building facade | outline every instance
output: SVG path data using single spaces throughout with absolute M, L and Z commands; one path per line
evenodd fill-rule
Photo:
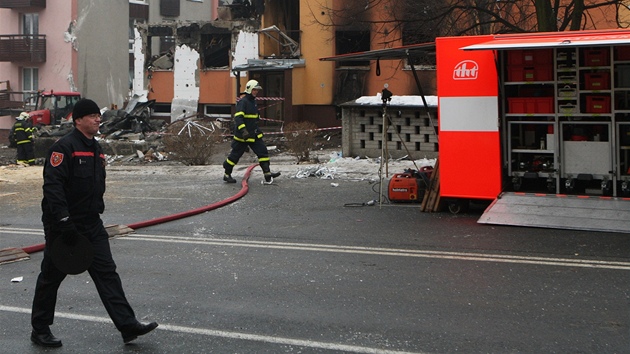
M 339 126 L 341 122 L 340 104 L 366 95 L 372 96 L 381 91 L 386 83 L 394 95 L 416 95 L 420 93 L 407 61 L 324 62 L 318 59 L 353 52 L 381 49 L 408 44 L 397 27 L 386 25 L 385 12 L 371 9 L 362 14 L 363 19 L 343 26 L 333 25 L 331 12 L 353 1 L 322 0 L 265 1 L 261 0 L 70 0 L 64 1 L 38 0 L 0 0 L 0 95 L 3 82 L 10 83 L 12 91 L 35 92 L 39 90 L 76 91 L 106 107 L 122 107 L 131 96 L 138 95 L 155 100 L 156 115 L 171 120 L 184 115 L 230 116 L 238 94 L 247 80 L 256 78 L 263 87 L 262 116 L 279 122 L 310 121 L 321 127 Z M 425 95 L 435 94 L 435 70 L 424 68 L 417 72 Z M 12 117 L 0 117 L 0 130 L 10 128 Z M 396 0 L 387 0 L 381 5 L 391 7 Z
M 102 107 L 122 107 L 131 96 L 134 73 L 134 55 L 135 28 L 138 24 L 150 22 L 178 21 L 182 19 L 199 20 L 209 20 L 216 14 L 217 0 L 75 0 L 61 1 L 41 0 L 0 0 L 0 93 L 7 93 L 0 101 L 28 101 L 29 97 L 38 91 L 72 91 L 94 100 Z M 10 128 L 19 109 L 12 104 L 11 110 L 4 110 L 0 115 L 0 134 L 3 138 Z
M 16 98 L 27 100 L 29 96 L 39 90 L 70 91 L 79 91 L 83 96 L 92 98 L 102 106 L 121 105 L 128 94 L 128 71 L 124 69 L 128 64 L 128 42 L 122 39 L 127 37 L 129 6 L 128 0 L 89 1 L 11 0 L 0 0 L 0 81 L 8 82 L 12 91 L 24 92 L 24 96 Z M 6 126 L 12 124 L 12 118 L 6 116 L 0 119 L 0 129 L 7 129 Z M 111 14 L 123 14 L 120 16 L 111 16 Z
M 259 103 L 264 118 L 285 123 L 295 121 L 311 121 L 322 127 L 339 126 L 341 122 L 341 111 L 338 104 L 366 95 L 373 95 L 381 91 L 386 83 L 395 94 L 418 94 L 417 85 L 408 67 L 392 61 L 379 63 L 377 76 L 375 63 L 341 63 L 321 62 L 319 58 L 361 50 L 381 49 L 378 43 L 403 44 L 399 34 L 375 28 L 355 28 L 351 25 L 338 29 L 332 25 L 329 10 L 340 5 L 339 1 L 314 1 L 302 0 L 285 2 L 253 1 L 245 5 L 243 1 L 218 1 L 217 18 L 210 21 L 175 21 L 149 22 L 138 27 L 140 36 L 137 42 L 136 73 L 133 93 L 156 100 L 156 114 L 171 120 L 190 115 L 229 116 L 238 95 L 247 80 L 256 78 L 264 89 Z M 434 70 L 421 71 L 420 79 L 429 90 L 426 94 L 434 93 Z M 370 15 L 377 21 L 380 14 L 371 11 Z

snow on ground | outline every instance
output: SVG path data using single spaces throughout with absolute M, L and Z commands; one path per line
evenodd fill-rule
M 430 159 L 424 158 L 413 161 L 406 158 L 394 159 L 384 159 L 382 165 L 380 157 L 373 158 L 365 157 L 342 157 L 340 151 L 328 150 L 330 151 L 322 151 L 316 154 L 319 163 L 301 164 L 295 164 L 295 161 L 290 162 L 280 158 L 272 158 L 272 170 L 279 170 L 286 176 L 290 178 L 310 178 L 364 180 L 372 180 L 377 181 L 379 177 L 386 178 L 391 178 L 393 174 L 405 172 L 406 169 L 419 170 L 427 166 L 433 167 L 437 159 Z M 380 175 L 378 171 L 382 171 Z

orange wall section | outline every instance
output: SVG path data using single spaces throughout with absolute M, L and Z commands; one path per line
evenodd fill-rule
M 155 71 L 151 73 L 152 77 L 149 82 L 150 82 L 148 97 L 149 100 L 155 99 L 157 103 L 158 102 L 172 102 L 174 95 L 174 77 L 172 71 Z
M 208 70 L 208 71 L 199 71 L 200 87 L 199 104 L 234 104 L 236 97 L 236 82 L 235 78 L 230 76 L 230 72 L 227 70 Z
M 306 68 L 295 68 L 293 74 L 293 105 L 328 105 L 333 102 L 335 67 L 335 63 L 320 61 L 319 58 L 335 55 L 334 32 L 330 27 L 324 27 L 314 21 L 313 16 L 316 16 L 317 20 L 326 23 L 331 22 L 327 14 L 321 15 L 321 6 L 333 7 L 333 0 L 300 0 L 300 19 L 301 39 L 300 44 L 301 56 L 305 61 Z

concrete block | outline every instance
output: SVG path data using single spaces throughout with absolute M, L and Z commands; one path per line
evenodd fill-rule
M 420 143 L 421 152 L 422 151 L 438 152 L 438 145 L 435 143 Z

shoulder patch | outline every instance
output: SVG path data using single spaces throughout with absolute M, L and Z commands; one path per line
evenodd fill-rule
M 50 158 L 50 163 L 53 167 L 57 167 L 58 166 L 63 162 L 64 154 L 59 152 L 53 152 Z

